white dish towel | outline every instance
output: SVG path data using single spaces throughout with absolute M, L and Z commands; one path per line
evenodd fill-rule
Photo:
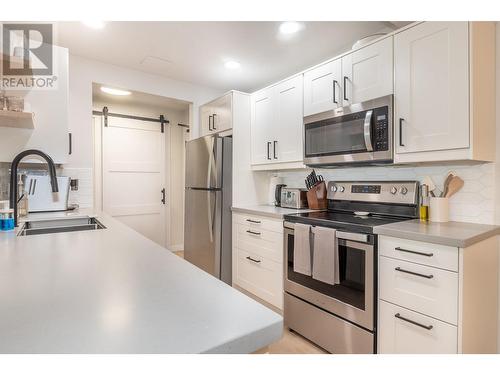
M 312 277 L 315 279 L 332 285 L 340 283 L 339 276 L 339 257 L 336 236 L 336 230 L 334 229 L 322 227 L 314 227 L 312 231 L 314 235 L 313 250 L 313 258 Z
M 295 223 L 294 226 L 294 247 L 293 264 L 293 268 L 294 272 L 300 273 L 306 275 L 311 276 L 311 243 L 310 241 L 311 229 L 310 225 Z

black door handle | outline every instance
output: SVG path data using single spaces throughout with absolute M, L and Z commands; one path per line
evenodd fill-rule
M 274 159 L 278 159 L 278 157 L 276 155 L 276 148 L 278 141 L 274 141 L 273 144 L 273 153 Z
M 406 146 L 403 143 L 403 132 L 402 127 L 403 129 L 403 123 L 404 119 L 403 118 L 399 118 L 399 145 L 403 147 Z
M 210 131 L 214 130 L 212 128 L 211 122 L 212 118 L 212 115 L 209 115 L 208 124 L 209 131 Z
M 397 312 L 394 316 L 399 319 L 407 322 L 417 326 L 423 328 L 427 330 L 431 330 L 433 327 L 432 325 L 428 325 L 428 326 L 425 325 L 414 321 L 410 319 L 406 318 L 402 316 L 398 313 Z
M 344 96 L 344 100 L 348 101 L 349 99 L 347 97 L 347 82 L 348 78 L 349 77 L 345 76 L 343 78 L 344 87 L 343 88 Z
M 212 117 L 213 120 L 212 123 L 213 130 L 216 130 L 215 122 L 216 116 L 216 114 L 213 114 Z
M 431 253 L 427 253 L 411 250 L 406 249 L 399 247 L 395 247 L 395 250 L 398 251 L 414 254 L 419 255 L 430 257 L 431 257 L 435 254 Z
M 72 153 L 72 133 L 68 133 L 69 143 L 69 149 L 68 154 L 71 155 Z
M 271 160 L 270 154 L 270 150 L 271 142 L 267 142 L 267 159 L 270 160 Z
M 245 258 L 251 261 L 256 263 L 260 263 L 261 261 L 262 260 L 258 260 L 251 258 L 253 257 L 248 256 Z
M 162 197 L 161 201 L 163 205 L 164 204 L 166 203 L 166 198 L 165 189 L 164 187 L 161 191 Z
M 333 103 L 338 104 L 338 101 L 336 99 L 336 86 L 338 83 L 338 81 L 337 80 L 333 80 Z
M 424 278 L 431 279 L 434 277 L 431 273 L 431 275 L 427 275 L 411 271 L 403 269 L 399 267 L 396 267 L 395 270 L 399 272 L 410 274 L 416 276 L 422 277 Z
M 245 231 L 250 234 L 257 235 L 261 235 L 261 233 L 259 232 L 252 231 L 250 230 Z
M 253 223 L 261 224 L 260 223 L 262 222 L 260 221 L 250 219 L 246 219 L 246 221 Z

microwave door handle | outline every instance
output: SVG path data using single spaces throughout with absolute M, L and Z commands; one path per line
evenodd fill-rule
M 374 111 L 370 110 L 366 112 L 366 114 L 364 122 L 364 137 L 366 148 L 368 152 L 372 152 L 373 151 L 373 147 L 371 139 L 372 139 L 371 128 L 371 121 L 373 112 Z

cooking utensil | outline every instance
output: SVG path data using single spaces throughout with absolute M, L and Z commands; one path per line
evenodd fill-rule
M 448 172 L 447 176 L 445 179 L 443 187 L 443 191 L 441 195 L 440 196 L 445 198 L 448 191 L 448 186 L 452 178 L 455 176 L 453 172 L 449 171 L 451 172 Z
M 422 185 L 426 185 L 428 188 L 429 194 L 434 197 L 434 196 L 436 196 L 435 190 L 437 192 L 436 186 L 435 185 L 431 177 L 427 176 L 425 176 L 422 182 Z M 438 193 L 437 195 L 439 195 Z
M 453 176 L 449 181 L 447 186 L 447 190 L 445 196 L 447 199 L 456 193 L 463 187 L 464 183 L 464 182 L 461 178 L 457 176 Z

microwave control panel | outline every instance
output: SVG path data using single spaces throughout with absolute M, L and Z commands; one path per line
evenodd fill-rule
M 389 128 L 388 107 L 381 107 L 373 110 L 373 116 L 374 120 L 373 125 L 373 145 L 375 151 L 387 151 L 389 148 Z

